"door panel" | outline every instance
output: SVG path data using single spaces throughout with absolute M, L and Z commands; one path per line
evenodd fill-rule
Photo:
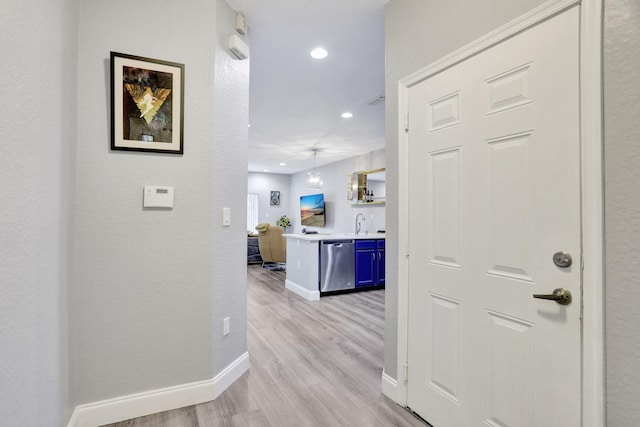
M 551 259 L 556 251 L 570 252 L 576 260 L 580 258 L 579 79 L 579 7 L 575 7 L 409 88 L 409 112 L 412 120 L 409 135 L 409 227 L 411 231 L 409 273 L 408 405 L 435 427 L 485 426 L 506 427 L 578 427 L 581 419 L 581 331 L 580 312 L 581 282 L 579 262 L 568 268 L 558 268 Z M 531 297 L 535 294 L 549 294 L 556 288 L 567 288 L 573 295 L 573 303 L 565 306 Z
M 428 374 L 430 381 L 429 385 L 454 402 L 458 402 L 459 388 L 459 356 L 460 305 L 458 301 L 430 294 L 430 309 L 431 317 L 429 325 L 429 342 L 434 343 L 431 347 L 431 365 Z
M 488 168 L 487 203 L 489 210 L 489 235 L 491 250 L 490 268 L 488 274 L 530 281 L 532 240 L 531 231 L 532 196 L 531 157 L 532 134 L 526 133 L 520 135 L 498 138 L 487 142 L 487 164 Z
M 432 213 L 428 235 L 431 236 L 429 258 L 431 263 L 455 267 L 460 267 L 460 163 L 460 151 L 458 147 L 452 149 L 431 153 L 429 157 L 430 167 L 428 168 L 431 172 L 429 179 L 430 187 L 429 211 Z
M 532 426 L 533 416 L 530 403 L 534 400 L 533 385 L 533 324 L 522 320 L 509 317 L 499 313 L 488 312 L 489 330 L 490 331 L 487 402 L 487 424 L 498 427 L 507 426 Z

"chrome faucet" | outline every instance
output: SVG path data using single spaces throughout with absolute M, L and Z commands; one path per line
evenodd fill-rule
M 362 216 L 362 221 L 366 220 L 366 219 L 363 213 L 358 213 L 355 220 L 355 234 L 358 235 L 361 229 L 361 224 L 358 220 L 359 217 Z

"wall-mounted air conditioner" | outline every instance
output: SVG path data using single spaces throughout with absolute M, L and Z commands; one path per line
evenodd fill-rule
M 240 36 L 234 34 L 229 36 L 228 47 L 231 53 L 237 58 L 241 60 L 247 59 L 249 56 L 249 49 L 248 45 L 244 42 Z

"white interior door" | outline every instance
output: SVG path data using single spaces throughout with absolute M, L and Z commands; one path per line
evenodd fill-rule
M 436 427 L 494 426 L 499 427 L 579 427 L 581 420 L 581 262 L 579 109 L 579 7 L 573 8 L 470 58 L 414 86 L 409 89 L 409 228 L 410 234 L 408 372 L 408 406 Z M 533 298 L 533 294 L 551 294 L 555 288 L 566 288 L 574 298 L 569 305 Z M 553 260 L 554 252 L 568 252 L 575 262 L 568 268 L 557 267 Z

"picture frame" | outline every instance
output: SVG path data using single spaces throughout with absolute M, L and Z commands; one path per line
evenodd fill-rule
M 120 53 L 112 51 L 110 56 L 111 70 L 111 150 L 138 151 L 159 153 L 184 154 L 184 64 Z
M 270 194 L 270 205 L 273 206 L 279 206 L 280 204 L 280 191 L 271 191 Z

